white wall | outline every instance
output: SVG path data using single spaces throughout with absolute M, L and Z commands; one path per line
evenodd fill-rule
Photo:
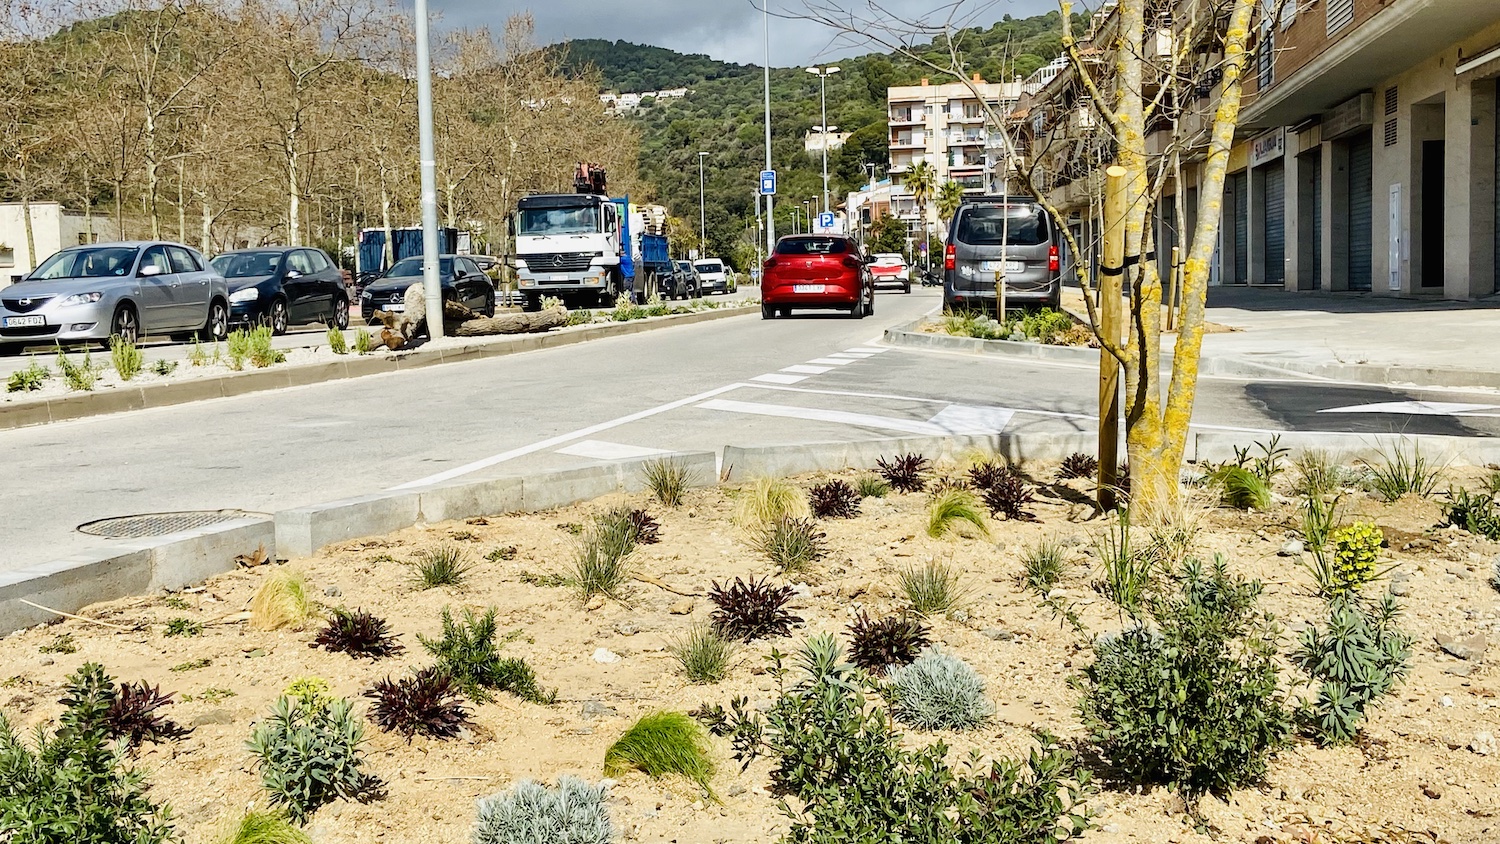
M 84 236 L 85 222 L 83 215 L 65 210 L 57 203 L 32 203 L 31 208 L 32 225 L 36 262 L 39 263 L 62 248 L 79 244 Z M 18 203 L 0 203 L 0 241 L 9 251 L 0 251 L 0 287 L 8 286 L 14 278 L 29 272 L 35 267 L 30 258 L 22 206 Z M 96 214 L 93 221 L 95 235 L 109 222 Z

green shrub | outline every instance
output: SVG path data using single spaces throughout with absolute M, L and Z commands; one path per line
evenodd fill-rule
M 229 368 L 235 371 L 243 370 L 245 362 L 249 357 L 251 349 L 251 338 L 248 332 L 242 329 L 237 329 L 229 334 L 227 338 L 227 354 Z
M 1414 446 L 1410 452 L 1396 445 L 1389 453 L 1383 455 L 1378 465 L 1367 464 L 1369 471 L 1366 482 L 1369 490 L 1388 502 L 1393 502 L 1408 495 L 1415 495 L 1422 498 L 1430 496 L 1437 483 L 1441 468 L 1433 467 L 1421 454 L 1419 446 Z
M 963 587 L 960 571 L 934 559 L 920 568 L 911 567 L 902 571 L 898 576 L 901 587 L 909 602 L 913 612 L 925 616 L 947 614 L 962 607 L 968 591 Z
M 989 340 L 1004 339 L 1010 334 L 1001 323 L 975 311 L 949 312 L 943 316 L 942 329 L 949 335 Z
M 1385 538 L 1379 527 L 1371 523 L 1357 522 L 1352 525 L 1334 530 L 1329 535 L 1328 544 L 1331 555 L 1333 573 L 1332 594 L 1347 594 L 1354 593 L 1377 576 L 1376 563 Z
M 293 825 L 279 812 L 250 810 L 246 813 L 243 818 L 223 835 L 216 839 L 215 844 L 313 844 L 313 840 L 305 833 Z
M 1500 540 L 1500 510 L 1495 506 L 1494 493 L 1474 494 L 1465 489 L 1455 489 L 1450 488 L 1446 494 L 1447 501 L 1442 505 L 1443 522 L 1445 526 L 1454 526 L 1476 535 L 1483 536 L 1493 541 Z
M 1067 313 L 1053 310 L 1049 308 L 1043 308 L 1034 312 L 1027 313 L 1019 320 L 1019 329 L 1027 337 L 1043 344 L 1050 344 L 1060 335 L 1064 334 L 1076 324 Z
M 1223 466 L 1210 474 L 1208 480 L 1220 488 L 1221 504 L 1243 510 L 1268 510 L 1272 501 L 1272 491 L 1266 480 L 1251 470 L 1236 466 Z
M 249 333 L 248 354 L 251 363 L 257 368 L 264 368 L 286 361 L 286 355 L 273 347 L 274 338 L 272 330 L 269 326 L 259 326 Z
M 885 710 L 869 704 L 869 696 L 878 690 L 871 679 L 849 670 L 833 637 L 823 635 L 809 640 L 797 655 L 797 680 L 774 654 L 772 671 L 782 686 L 782 694 L 763 717 L 738 705 L 728 723 L 736 758 L 746 763 L 763 755 L 772 759 L 771 792 L 788 798 L 779 805 L 793 826 L 783 841 L 793 844 L 834 844 L 838 842 L 942 842 L 946 844 L 1055 844 L 1080 837 L 1090 826 L 1081 801 L 1092 789 L 1089 772 L 1052 736 L 1039 732 L 1038 745 L 1026 760 L 997 760 L 982 766 L 977 758 L 957 769 L 947 764 L 948 747 L 939 742 L 908 749 Z
M 858 479 L 856 488 L 861 498 L 883 498 L 890 493 L 890 485 L 881 477 L 877 475 L 863 475 Z
M 152 366 L 153 372 L 159 376 L 165 377 L 171 375 L 179 367 L 179 362 L 165 359 L 158 359 Z
M 628 509 L 597 515 L 589 527 L 585 528 L 576 554 L 572 584 L 583 601 L 600 594 L 620 601 L 624 596 L 625 586 L 633 577 L 628 559 L 637 547 L 638 527 L 630 517 Z
M 985 695 L 985 682 L 968 664 L 957 658 L 930 648 L 909 665 L 895 667 L 889 673 L 885 688 L 895 720 L 923 730 L 969 730 L 985 725 L 994 714 L 994 707 Z
M 203 625 L 199 622 L 186 618 L 179 617 L 168 620 L 164 632 L 166 636 L 195 637 L 202 634 Z
M 126 759 L 114 742 L 106 719 L 116 697 L 113 683 L 98 664 L 87 664 L 70 676 L 62 703 L 65 708 L 55 729 L 37 728 L 34 747 L 28 747 L 4 715 L 0 713 L 0 839 L 10 844 L 52 844 L 66 841 L 93 844 L 159 844 L 176 839 L 170 823 L 170 809 L 147 798 L 148 785 L 143 771 L 127 767 Z
M 310 712 L 326 711 L 335 701 L 329 681 L 316 677 L 303 677 L 295 680 L 283 690 L 282 695 L 290 699 L 300 707 Z
M 1232 578 L 1222 557 L 1207 572 L 1196 560 L 1186 562 L 1173 594 L 1158 595 L 1145 604 L 1154 626 L 1139 624 L 1095 641 L 1095 661 L 1082 673 L 1080 719 L 1102 756 L 1125 777 L 1136 782 L 1167 784 L 1192 797 L 1205 792 L 1221 793 L 1263 777 L 1269 754 L 1282 745 L 1293 723 L 1277 684 L 1274 638 L 1256 609 L 1261 584 Z
M 694 482 L 691 473 L 687 467 L 679 461 L 671 458 L 663 458 L 646 462 L 642 467 L 642 477 L 647 488 L 658 503 L 668 507 L 680 506 L 685 491 Z
M 112 365 L 122 381 L 130 381 L 141 372 L 144 366 L 144 356 L 134 343 L 125 341 L 117 336 L 112 336 L 109 341 Z
M 962 533 L 963 526 L 968 525 L 980 536 L 989 536 L 989 529 L 975 494 L 966 488 L 950 487 L 934 494 L 928 508 L 927 535 L 933 538 L 942 538 L 956 532 Z
M 551 789 L 531 780 L 523 780 L 510 790 L 478 800 L 478 815 L 472 837 L 472 844 L 611 844 L 615 839 L 606 801 L 607 786 L 592 786 L 580 779 L 564 775 L 559 778 L 557 788 Z
M 74 391 L 92 391 L 97 383 L 98 372 L 92 361 L 91 351 L 85 350 L 81 363 L 74 363 L 63 350 L 59 347 L 57 351 L 57 366 L 68 389 Z
M 1302 453 L 1292 462 L 1297 471 L 1297 478 L 1293 486 L 1293 492 L 1299 496 L 1312 497 L 1325 497 L 1338 492 L 1341 487 L 1344 474 L 1340 465 L 1328 452 L 1317 450 L 1310 450 Z
M 375 348 L 375 342 L 368 330 L 361 328 L 356 333 L 354 347 L 354 351 L 359 355 L 367 355 L 372 353 Z
M 676 712 L 657 712 L 643 717 L 628 729 L 605 753 L 604 776 L 619 777 L 631 770 L 638 770 L 654 778 L 675 774 L 695 782 L 712 795 L 711 780 L 714 770 L 704 729 L 688 715 Z
M 1093 584 L 1094 589 L 1131 615 L 1138 614 L 1148 593 L 1154 585 L 1160 568 L 1159 557 L 1152 548 L 1139 548 L 1132 541 L 1129 511 L 1124 509 L 1115 523 L 1106 529 L 1096 542 L 1096 550 L 1103 572 L 1103 578 Z
M 199 340 L 195 338 L 188 352 L 187 359 L 190 366 L 195 368 L 205 366 L 209 364 L 211 360 L 210 354 L 206 351 Z M 211 357 L 216 360 L 218 356 L 218 347 L 216 341 L 214 355 Z
M 493 700 L 492 691 L 506 691 L 528 701 L 545 704 L 555 702 L 556 692 L 544 693 L 538 685 L 533 669 L 522 658 L 501 658 L 496 641 L 496 611 L 493 607 L 478 616 L 465 607 L 461 620 L 456 620 L 446 607 L 442 612 L 442 637 L 436 640 L 418 634 L 419 643 L 436 659 L 440 670 L 450 676 L 467 697 L 480 704 Z
M 735 650 L 732 642 L 711 625 L 695 625 L 685 636 L 672 642 L 669 646 L 669 651 L 681 668 L 685 677 L 691 682 L 698 684 L 714 684 L 726 678 L 729 672 L 729 662 Z
M 346 338 L 343 332 L 339 329 L 330 327 L 327 331 L 327 341 L 331 352 L 336 355 L 348 355 L 349 349 Z
M 1369 705 L 1390 692 L 1408 672 L 1412 637 L 1395 626 L 1400 610 L 1394 595 L 1387 591 L 1376 604 L 1365 603 L 1356 596 L 1332 598 L 1326 626 L 1305 628 L 1292 661 L 1320 684 L 1316 699 L 1305 703 L 1298 714 L 1306 727 L 1321 744 L 1344 744 L 1354 741 Z
M 1062 579 L 1065 569 L 1065 559 L 1063 547 L 1054 540 L 1044 540 L 1024 549 L 1021 554 L 1022 570 L 1020 579 L 1022 585 L 1044 599 Z
M 378 778 L 363 770 L 364 721 L 353 714 L 349 700 L 335 699 L 325 708 L 308 708 L 283 695 L 273 705 L 270 714 L 256 726 L 246 747 L 256 759 L 262 781 L 273 807 L 283 807 L 295 822 L 304 823 L 321 807 L 338 799 L 363 801 L 377 794 L 381 785 Z
M 753 540 L 753 547 L 775 564 L 782 575 L 803 573 L 809 570 L 827 554 L 826 536 L 813 522 L 804 518 L 781 517 L 763 526 Z
M 12 373 L 7 379 L 7 392 L 11 393 L 20 392 L 28 392 L 40 390 L 47 379 L 51 377 L 50 370 L 33 359 L 26 368 Z
M 413 576 L 414 585 L 420 590 L 424 590 L 446 586 L 462 587 L 468 574 L 472 571 L 474 564 L 466 560 L 462 549 L 452 545 L 443 545 L 436 548 L 420 552 L 413 564 L 415 570 Z

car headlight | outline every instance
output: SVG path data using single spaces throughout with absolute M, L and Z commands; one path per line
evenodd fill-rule
M 63 307 L 89 304 L 96 303 L 102 298 L 102 292 L 88 292 L 69 296 L 59 302 L 59 306 Z
M 259 290 L 255 287 L 247 287 L 231 294 L 229 298 L 231 303 L 243 303 L 256 301 L 259 297 Z

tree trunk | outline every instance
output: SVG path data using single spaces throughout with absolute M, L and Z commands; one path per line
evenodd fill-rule
M 25 165 L 23 162 L 19 171 L 23 188 L 21 196 L 21 208 L 25 233 L 29 267 L 34 271 L 37 263 L 34 228 L 30 198 L 30 189 Z
M 123 214 L 123 200 L 124 178 L 119 178 L 114 181 L 114 209 L 117 233 L 117 239 L 122 241 L 125 240 L 125 232 Z
M 210 205 L 206 197 L 203 197 L 201 207 L 201 248 L 205 254 L 209 254 L 213 251 L 211 247 L 213 217 L 212 217 Z
M 185 165 L 183 159 L 179 157 L 177 164 L 177 195 L 178 243 L 187 243 L 186 234 L 186 211 L 184 182 L 185 178 Z
M 385 242 L 383 250 L 383 256 L 384 266 L 376 270 L 379 272 L 394 264 L 394 246 L 392 240 L 391 199 L 387 183 L 385 166 L 383 162 L 380 167 L 380 186 L 382 223 Z
M 158 210 L 159 172 L 160 164 L 157 157 L 155 119 L 148 100 L 143 130 L 147 181 L 146 210 L 150 220 L 151 238 L 158 241 L 161 236 Z

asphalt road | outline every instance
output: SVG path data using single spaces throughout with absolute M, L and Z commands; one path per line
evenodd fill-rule
M 105 542 L 76 532 L 77 525 L 103 517 L 184 510 L 237 509 L 266 512 L 406 485 L 491 476 L 527 468 L 560 467 L 672 450 L 702 449 L 981 430 L 1036 431 L 1092 430 L 1096 368 L 888 348 L 879 344 L 884 327 L 915 319 L 940 304 L 936 291 L 920 290 L 910 295 L 881 294 L 873 319 L 812 315 L 769 321 L 747 316 L 512 356 L 39 427 L 0 432 L 5 502 L 0 528 L 1 570 L 32 565 Z M 1273 430 L 1388 431 L 1479 436 L 1500 435 L 1500 398 L 1491 393 L 1412 391 L 1320 382 L 1207 378 L 1202 382 L 1195 423 L 1243 431 L 1248 443 Z M 1393 412 L 1368 407 L 1382 402 L 1443 402 L 1402 406 Z

